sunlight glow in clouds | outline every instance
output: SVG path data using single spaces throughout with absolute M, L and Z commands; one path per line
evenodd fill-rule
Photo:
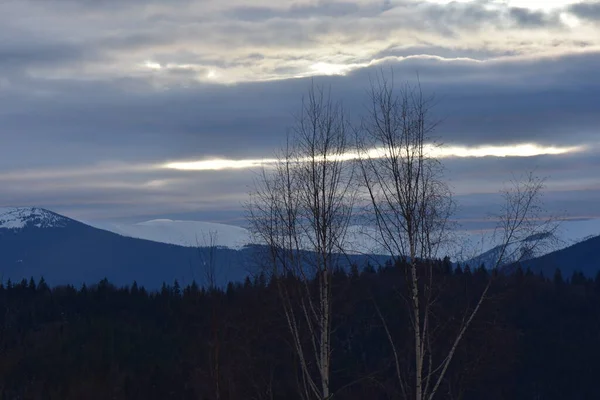
M 509 6 L 527 8 L 537 10 L 542 10 L 547 11 L 564 7 L 578 2 L 581 0 L 504 0 Z
M 520 144 L 511 146 L 493 146 L 471 147 L 462 147 L 452 146 L 433 150 L 433 156 L 442 158 L 455 157 L 484 157 L 488 156 L 499 157 L 528 157 L 542 155 L 556 155 L 579 152 L 585 149 L 581 146 L 561 147 L 544 147 L 534 144 Z
M 453 146 L 443 147 L 426 146 L 425 152 L 429 157 L 444 158 L 458 157 L 462 158 L 495 157 L 529 157 L 543 155 L 556 155 L 579 152 L 585 150 L 584 146 L 558 147 L 545 147 L 534 144 L 520 144 L 509 146 L 492 146 L 470 147 Z M 248 169 L 277 164 L 277 159 L 269 158 L 267 159 L 244 159 L 240 160 L 220 159 L 183 162 L 175 162 L 164 164 L 162 168 L 186 171 L 203 171 L 233 169 Z M 353 151 L 330 159 L 333 161 L 349 161 L 359 159 L 359 152 Z M 367 151 L 364 156 L 370 158 L 383 158 L 386 154 L 384 148 L 374 148 Z M 298 160 L 302 162 L 308 162 L 309 158 Z
M 218 159 L 209 160 L 188 162 L 179 162 L 167 163 L 162 167 L 169 169 L 196 171 L 199 171 L 233 169 L 243 169 L 254 168 L 276 163 L 277 159 L 254 159 L 238 160 Z
M 335 64 L 329 63 L 319 62 L 310 66 L 310 69 L 313 74 L 322 75 L 344 75 L 348 72 L 359 67 L 363 67 L 369 64 L 352 64 L 348 65 L 342 64 Z
M 162 68 L 162 66 L 158 63 L 151 61 L 146 61 L 142 64 L 147 68 L 153 70 L 161 70 Z
M 582 0 L 494 0 L 487 3 L 491 6 L 498 5 L 507 5 L 511 7 L 516 7 L 547 11 L 564 7 Z M 445 5 L 451 3 L 465 3 L 474 2 L 478 0 L 428 0 L 429 3 L 433 3 Z

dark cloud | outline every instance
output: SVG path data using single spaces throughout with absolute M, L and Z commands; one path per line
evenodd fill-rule
M 53 7 L 65 7 L 74 8 L 80 11 L 83 10 L 104 10 L 108 11 L 129 8 L 139 8 L 163 4 L 165 3 L 160 0 L 55 0 L 47 5 Z M 170 3 L 176 6 L 180 6 L 193 3 L 198 1 L 202 2 L 208 0 L 170 0 Z M 35 0 L 25 0 L 30 2 Z
M 520 27 L 535 28 L 560 25 L 560 20 L 557 14 L 555 13 L 550 14 L 539 11 L 534 11 L 526 8 L 514 7 L 509 9 L 509 15 Z
M 573 13 L 580 18 L 595 21 L 600 20 L 600 2 L 580 2 L 582 3 L 577 3 L 570 6 L 569 9 Z
M 477 3 L 464 3 L 452 2 L 446 5 L 436 4 L 431 4 L 420 8 L 424 10 L 423 20 L 430 27 L 451 34 L 458 28 L 473 27 L 479 28 L 488 23 L 496 24 L 500 19 L 502 15 L 497 11 L 486 9 L 483 4 Z
M 394 75 L 400 79 L 414 80 L 417 72 L 425 89 L 436 94 L 439 104 L 435 112 L 444 121 L 438 130 L 446 142 L 466 144 L 487 143 L 510 143 L 532 141 L 547 144 L 584 142 L 593 138 L 600 120 L 596 109 L 600 99 L 600 79 L 595 71 L 600 59 L 600 53 L 591 53 L 557 59 L 553 59 L 495 62 L 448 61 L 443 59 L 416 58 L 399 62 L 389 61 L 383 68 L 394 68 Z M 353 75 L 357 81 L 368 82 L 368 74 L 375 71 L 361 70 Z
M 186 157 L 208 155 L 227 155 L 233 157 L 262 156 L 280 143 L 309 84 L 308 80 L 299 79 L 224 86 L 192 83 L 189 87 L 177 87 L 166 90 L 155 89 L 143 79 L 105 82 L 60 80 L 50 81 L 31 80 L 21 82 L 26 93 L 10 96 L 10 102 L 0 114 L 2 129 L 14 142 L 40 140 L 68 141 L 92 148 L 99 156 L 103 151 L 123 157 L 136 147 L 134 158 Z M 396 79 L 414 81 L 418 72 L 425 91 L 437 94 L 436 116 L 444 120 L 438 131 L 444 142 L 469 145 L 534 141 L 543 144 L 580 144 L 595 138 L 600 121 L 597 109 L 600 99 L 600 84 L 596 70 L 600 55 L 589 54 L 558 59 L 516 62 L 512 61 L 481 63 L 432 59 L 410 59 L 356 71 L 345 77 L 320 77 L 315 82 L 331 85 L 334 95 L 343 99 L 351 115 L 362 114 L 369 79 L 381 68 L 393 67 Z M 31 95 L 27 89 L 49 92 L 51 97 Z
M 477 159 L 465 158 L 454 158 L 444 159 L 444 163 L 447 168 L 447 176 L 461 194 L 472 192 L 497 192 L 497 182 L 509 181 L 513 175 L 519 176 L 532 170 L 538 176 L 547 178 L 548 187 L 552 190 L 585 190 L 589 189 L 600 190 L 600 181 L 596 180 L 591 174 L 577 174 L 578 171 L 590 171 L 600 169 L 600 147 L 586 151 L 574 154 L 550 155 L 543 155 L 531 157 L 515 157 L 511 158 L 493 157 L 485 157 Z M 478 168 L 472 168 L 475 163 Z M 473 186 L 479 189 L 473 191 Z
M 93 43 L 88 43 L 98 48 L 112 51 L 119 50 L 131 51 L 149 48 L 155 46 L 161 46 L 175 43 L 176 41 L 174 37 L 158 32 L 147 31 L 149 32 L 122 33 L 109 34 L 99 39 Z
M 77 63 L 83 61 L 101 61 L 101 58 L 95 49 L 68 43 L 43 41 L 38 38 L 26 38 L 22 37 L 17 39 L 9 41 L 0 41 L 0 72 L 5 74 L 9 73 L 20 74 L 25 69 L 32 67 L 40 68 L 64 65 L 70 63 Z
M 556 28 L 562 26 L 557 12 L 545 13 L 524 8 L 514 7 L 491 9 L 486 7 L 486 2 L 469 2 L 463 3 L 451 2 L 447 4 L 432 4 L 418 7 L 422 13 L 423 21 L 428 29 L 436 30 L 449 35 L 454 35 L 458 31 L 473 30 L 477 31 L 486 29 L 490 27 L 505 28 L 507 23 L 523 28 Z

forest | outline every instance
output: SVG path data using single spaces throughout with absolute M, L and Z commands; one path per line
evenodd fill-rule
M 184 288 L 176 282 L 151 293 L 136 284 L 119 288 L 104 280 L 93 286 L 77 288 L 69 286 L 51 288 L 41 279 L 1 285 L 0 388 L 3 399 L 289 399 L 301 397 L 297 362 L 276 285 L 262 274 L 243 283 L 231 284 L 225 289 L 205 289 L 194 283 Z M 472 307 L 482 289 L 491 281 L 489 295 L 460 345 L 438 392 L 439 399 L 597 399 L 597 378 L 600 374 L 600 273 L 593 281 L 578 273 L 564 278 L 557 269 L 553 276 L 536 275 L 518 266 L 508 273 L 491 273 L 483 267 L 453 266 L 447 259 L 435 262 L 434 279 L 443 294 L 434 311 L 438 342 L 448 341 L 461 322 L 451 318 Z M 399 357 L 399 368 L 410 370 L 411 345 L 408 314 L 401 295 L 407 264 L 388 265 L 345 271 L 338 269 L 332 274 L 334 296 L 331 342 L 331 399 L 391 399 L 404 398 L 396 374 L 394 355 L 386 333 L 391 332 Z M 291 275 L 284 284 L 291 288 L 297 283 Z

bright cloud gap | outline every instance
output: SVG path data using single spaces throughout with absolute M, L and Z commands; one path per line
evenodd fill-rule
M 520 145 L 499 146 L 462 147 L 458 146 L 438 147 L 431 145 L 426 146 L 425 152 L 429 157 L 444 158 L 470 158 L 493 157 L 528 157 L 544 155 L 558 155 L 579 152 L 585 150 L 583 146 L 560 147 L 556 146 L 542 146 L 534 144 L 518 144 Z M 202 171 L 236 169 L 249 169 L 276 164 L 278 160 L 274 158 L 266 158 L 264 159 L 243 159 L 239 160 L 223 159 L 215 159 L 196 161 L 186 161 L 165 163 L 162 168 L 186 171 Z M 376 158 L 384 158 L 386 154 L 385 148 L 374 148 L 364 152 L 363 157 Z M 360 155 L 358 151 L 351 151 L 335 158 L 331 161 L 345 160 L 347 161 L 359 159 Z

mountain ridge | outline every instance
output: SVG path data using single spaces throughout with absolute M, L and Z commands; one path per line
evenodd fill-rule
M 594 278 L 600 271 L 600 234 L 556 251 L 527 261 L 521 264 L 537 273 L 543 272 L 545 276 L 551 277 L 556 269 L 560 269 L 563 276 L 570 277 L 575 272 L 581 272 L 589 278 Z
M 0 215 L 10 215 L 5 220 L 10 222 L 0 229 L 0 281 L 44 278 L 51 285 L 76 285 L 96 283 L 105 278 L 118 286 L 130 285 L 135 281 L 140 285 L 152 290 L 159 289 L 163 283 L 172 284 L 176 279 L 182 286 L 195 281 L 201 285 L 214 284 L 223 288 L 231 281 L 241 281 L 260 272 L 260 263 L 264 258 L 264 247 L 250 244 L 236 249 L 220 246 L 190 247 L 125 236 L 80 222 L 44 209 L 30 208 L 18 208 L 18 212 L 13 208 Z M 347 257 L 344 262 L 355 263 L 362 266 L 371 259 L 371 255 L 356 255 Z M 214 268 L 214 282 L 208 282 L 207 268 Z M 48 221 L 41 221 L 46 216 Z
M 186 247 L 179 244 L 183 237 L 171 236 L 172 243 L 160 241 L 158 236 L 134 237 L 143 233 L 122 229 L 123 234 L 102 227 L 90 225 L 45 209 L 34 207 L 0 208 L 0 274 L 3 281 L 7 279 L 18 280 L 32 276 L 39 279 L 42 275 L 51 284 L 72 284 L 91 283 L 106 278 L 116 284 L 127 285 L 135 281 L 149 288 L 158 288 L 163 282 L 170 283 L 177 279 L 180 283 L 189 283 L 194 280 L 201 284 L 205 273 L 203 269 L 209 259 L 217 269 L 216 278 L 218 285 L 223 286 L 230 281 L 240 281 L 257 270 L 255 263 L 261 245 L 238 241 L 244 237 L 249 238 L 247 229 L 235 226 L 194 221 L 153 220 L 131 225 L 138 227 L 154 229 L 154 233 L 161 233 L 164 227 L 185 226 L 188 240 L 194 229 L 200 227 L 221 229 L 213 240 L 210 229 L 205 230 L 204 242 L 198 238 L 203 236 L 203 232 L 195 232 L 195 242 Z M 548 254 L 536 254 L 537 258 L 523 260 L 525 265 L 535 270 L 550 274 L 559 266 L 567 275 L 576 269 L 591 277 L 600 269 L 600 251 L 600 236 L 594 236 L 588 240 Z M 352 255 L 354 261 L 365 264 L 375 252 L 358 251 L 359 245 L 368 246 L 361 242 L 360 231 L 356 231 L 355 243 L 351 243 L 356 253 Z M 492 255 L 497 248 L 493 248 L 470 260 L 470 264 L 474 266 L 485 257 Z M 233 239 L 224 237 L 229 232 L 234 232 Z M 211 248 L 218 250 L 211 255 Z

